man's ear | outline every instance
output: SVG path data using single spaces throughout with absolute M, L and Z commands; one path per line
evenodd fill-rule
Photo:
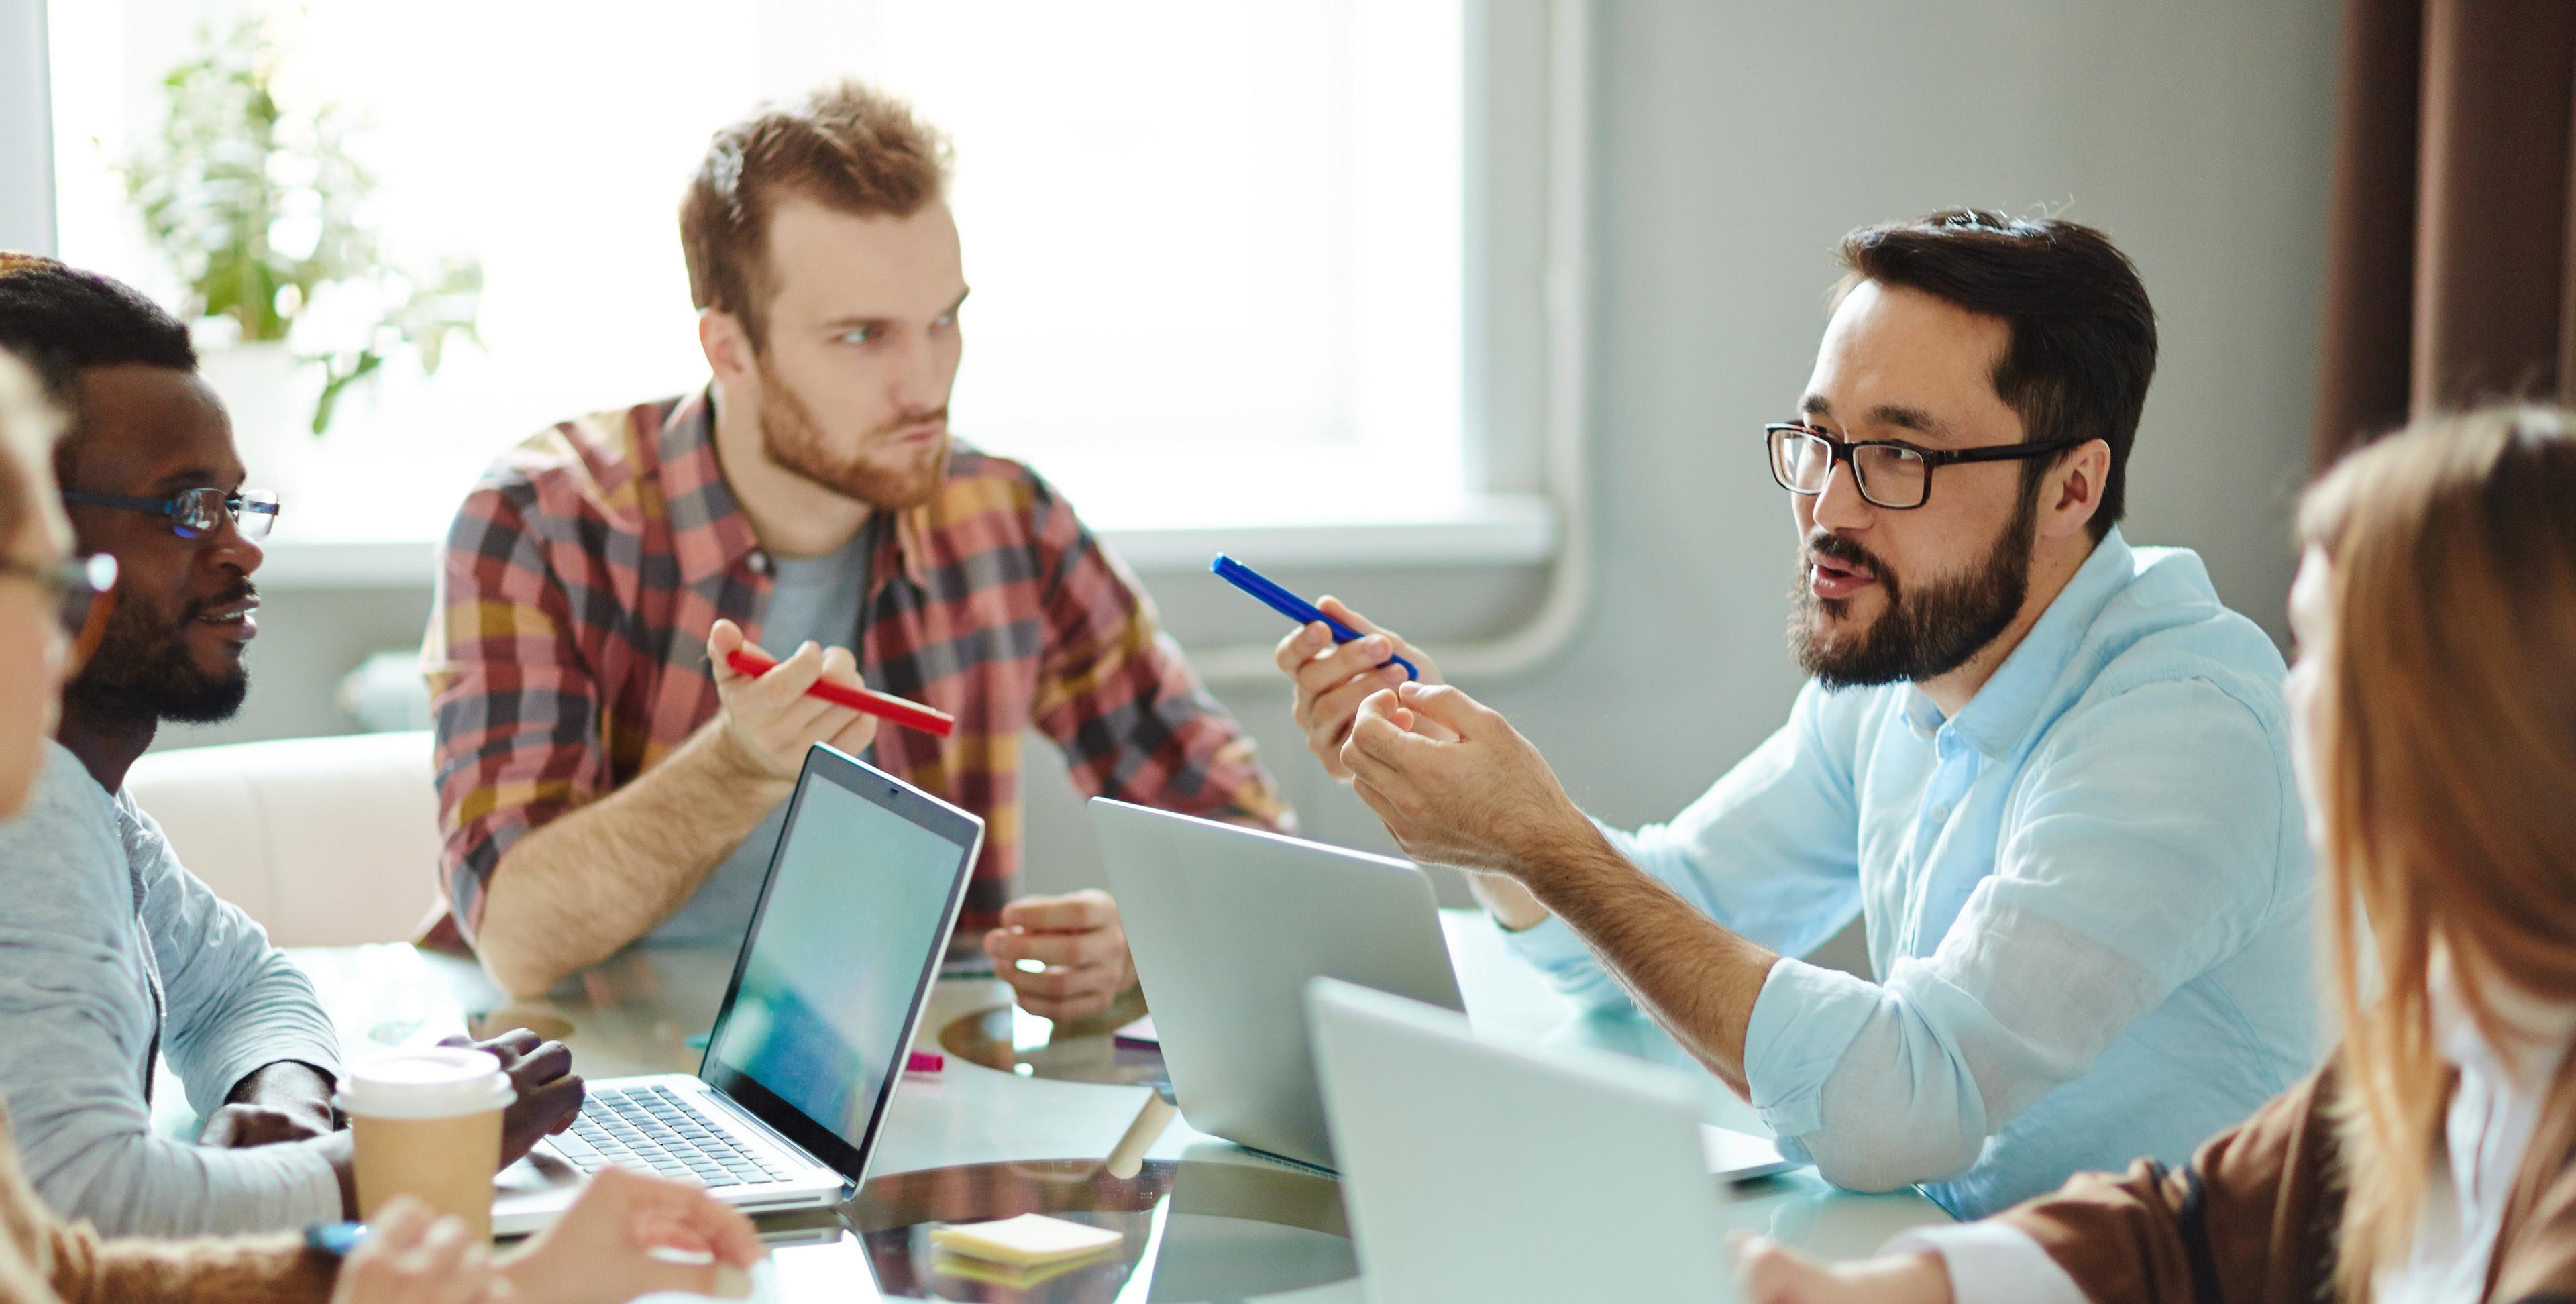
M 747 332 L 736 315 L 717 308 L 705 308 L 698 313 L 697 328 L 702 350 L 716 379 L 728 388 L 739 390 L 756 369 L 756 352 Z
M 2060 464 L 2051 470 L 2042 491 L 2042 512 L 2037 531 L 2041 537 L 2053 539 L 2068 538 L 2087 528 L 2102 506 L 2110 468 L 2110 449 L 2106 441 L 2094 439 L 2065 454 Z

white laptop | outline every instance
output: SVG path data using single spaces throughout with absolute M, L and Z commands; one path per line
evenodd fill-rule
M 1180 1111 L 1193 1127 L 1249 1148 L 1315 1167 L 1335 1167 L 1306 1028 L 1304 993 L 1307 982 L 1324 975 L 1463 1010 L 1440 926 L 1433 888 L 1419 868 L 1406 862 L 1094 797 L 1088 805 Z
M 832 748 L 817 744 L 809 752 L 742 949 L 698 1072 L 591 1081 L 580 1119 L 496 1178 L 495 1232 L 506 1236 L 537 1230 L 571 1204 L 588 1173 L 612 1163 L 702 1183 L 719 1199 L 752 1213 L 830 1206 L 864 1177 L 877 1133 L 903 1068 L 982 841 L 982 820 Z
M 1703 1160 L 1696 1086 L 1672 1069 L 1601 1052 L 1543 1053 L 1478 1039 L 1458 1014 L 1328 979 L 1313 984 L 1310 1009 L 1324 1094 L 1343 1163 L 1340 1174 L 1368 1299 L 1386 1304 L 1476 1301 L 1485 1304 L 1552 1304 L 1609 1299 L 1728 1303 L 1738 1298 L 1724 1238 L 1737 1225 L 1763 1230 L 1767 1218 L 1731 1218 L 1725 1189 Z

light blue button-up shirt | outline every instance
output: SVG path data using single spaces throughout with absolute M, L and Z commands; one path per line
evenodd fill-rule
M 2074 1171 L 2120 1168 L 2141 1155 L 2173 1163 L 2306 1073 L 2319 1055 L 2310 932 L 2311 864 L 2292 778 L 2280 656 L 2258 626 L 2222 606 L 2199 559 L 2185 550 L 2133 549 L 2113 530 L 2000 669 L 1954 718 L 1909 685 L 1800 693 L 1788 723 L 1671 823 L 1609 836 L 1633 861 L 1723 925 L 1790 957 L 1810 952 L 1861 913 L 1878 984 L 1788 958 L 1771 970 L 1749 1019 L 1745 1067 L 1751 1103 L 1790 1151 L 1845 1187 L 1875 1191 L 1915 1183 L 1956 1216 L 1977 1218 L 2057 1187 Z M 1561 920 L 1512 936 L 1514 948 L 1588 1006 L 1618 1007 L 1626 997 Z

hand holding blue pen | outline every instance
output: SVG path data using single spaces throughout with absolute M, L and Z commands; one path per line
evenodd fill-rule
M 1347 643 L 1363 637 L 1361 633 L 1326 615 L 1310 603 L 1246 566 L 1220 553 L 1212 561 L 1210 571 L 1298 624 L 1323 623 L 1330 631 L 1336 644 Z M 1415 665 L 1401 657 L 1391 657 L 1387 663 L 1402 667 L 1408 679 L 1419 681 L 1421 677 Z

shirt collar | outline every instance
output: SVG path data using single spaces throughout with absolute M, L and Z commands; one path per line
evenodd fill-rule
M 673 535 L 673 546 L 683 585 L 729 573 L 746 562 L 765 573 L 767 567 L 758 536 L 724 478 L 712 437 L 714 403 L 711 387 L 686 396 L 664 421 L 657 445 L 659 477 Z M 930 503 L 897 515 L 891 541 L 901 573 L 926 589 Z
M 2005 758 L 2028 732 L 2047 697 L 2104 608 L 2134 578 L 2134 553 L 2115 526 L 2101 541 L 2008 658 L 1959 712 L 1946 723 L 1953 732 L 1991 761 Z M 1940 709 L 1918 688 L 1910 688 L 1903 716 L 1909 727 L 1924 738 L 1936 735 L 1945 723 Z

